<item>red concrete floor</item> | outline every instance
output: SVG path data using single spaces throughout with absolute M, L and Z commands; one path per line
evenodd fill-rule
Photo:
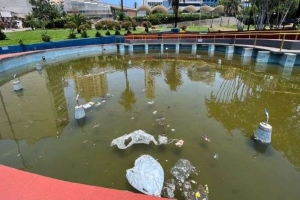
M 63 181 L 31 173 L 0 165 L 0 199 L 3 200 L 119 200 L 117 199 L 126 200 L 158 200 L 163 198 L 144 195 L 131 192 L 105 188 Z

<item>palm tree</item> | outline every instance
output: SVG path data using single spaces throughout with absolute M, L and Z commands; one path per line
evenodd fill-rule
M 127 66 L 125 66 L 124 70 L 126 81 L 126 87 L 124 91 L 122 92 L 121 97 L 121 101 L 120 99 L 119 104 L 123 106 L 125 108 L 125 112 L 131 112 L 133 108 L 133 105 L 136 101 L 135 95 L 131 88 L 130 87 L 128 79 L 127 70 Z
M 173 11 L 175 14 L 175 22 L 174 26 L 175 28 L 177 27 L 178 17 L 178 13 L 179 3 L 181 0 L 168 0 L 170 6 L 171 5 L 173 9 Z M 185 0 L 182 0 L 184 2 L 185 4 Z
M 77 27 L 77 32 L 79 33 L 82 31 L 79 29 L 80 25 L 85 24 L 87 21 L 86 17 L 80 14 L 81 13 L 76 14 L 76 13 L 71 17 L 71 21 L 75 23 Z

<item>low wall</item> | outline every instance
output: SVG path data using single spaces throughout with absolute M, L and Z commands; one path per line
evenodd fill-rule
M 0 73 L 9 70 L 16 68 L 22 67 L 28 69 L 33 69 L 37 66 L 35 64 L 39 62 L 42 63 L 44 56 L 46 60 L 45 64 L 50 64 L 70 59 L 74 59 L 82 57 L 97 55 L 104 53 L 117 53 L 118 49 L 116 44 L 106 44 L 104 45 L 97 45 L 83 46 L 64 48 L 47 50 L 45 51 L 33 52 L 31 53 L 3 59 L 0 62 Z
M 104 44 L 119 43 L 123 43 L 124 41 L 124 36 L 106 36 L 104 37 L 94 38 L 76 39 L 60 41 L 50 42 L 38 43 L 34 44 L 22 45 L 4 46 L 0 47 L 0 54 L 16 53 L 20 52 L 33 51 L 39 50 L 54 49 L 59 48 L 74 47 L 78 46 L 95 45 Z

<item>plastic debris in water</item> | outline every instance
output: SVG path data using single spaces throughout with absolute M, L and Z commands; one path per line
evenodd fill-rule
M 92 102 L 89 102 L 90 105 L 94 105 L 96 103 Z
M 190 180 L 191 183 L 196 184 L 197 184 L 197 182 L 193 180 Z
M 168 144 L 168 138 L 166 136 L 162 135 L 158 135 L 158 143 L 159 145 L 164 144 Z
M 156 122 L 160 125 L 164 125 L 164 122 L 165 118 L 159 118 L 155 120 L 157 121 Z
M 210 138 L 206 135 L 203 135 L 202 138 L 206 141 L 210 142 Z
M 183 140 L 179 140 L 179 141 L 175 143 L 176 146 L 181 147 L 184 143 L 184 141 Z
M 156 114 L 157 112 L 158 111 L 154 111 L 153 114 Z
M 176 129 L 172 129 L 170 130 L 174 132 L 175 130 Z
M 100 125 L 96 123 L 95 124 L 93 127 L 94 128 L 98 128 Z
M 103 103 L 107 101 L 106 100 L 102 100 Z
M 201 197 L 201 195 L 198 191 L 197 193 L 196 191 L 195 196 L 197 199 Z
M 92 106 L 88 103 L 83 105 L 82 105 L 84 109 L 90 108 Z
M 97 107 L 101 105 L 101 104 L 102 103 L 98 102 L 94 105 Z
M 192 165 L 190 161 L 185 159 L 179 159 L 176 163 L 170 170 L 170 172 L 176 179 L 182 183 L 184 183 L 186 179 L 188 179 L 191 173 L 192 174 L 198 175 L 196 168 Z
M 213 155 L 214 159 L 218 159 L 219 155 L 218 157 L 218 154 L 215 154 Z
M 146 91 L 144 90 L 146 89 L 142 89 L 142 92 Z
M 148 155 L 142 155 L 142 156 L 135 160 L 134 167 L 126 170 L 126 177 L 129 183 L 136 189 L 145 194 L 160 197 L 163 186 L 164 180 L 164 172 L 162 166 L 152 157 Z
M 153 136 L 147 133 L 142 130 L 137 130 L 135 131 L 124 135 L 115 139 L 111 142 L 111 146 L 116 145 L 120 149 L 125 149 L 129 147 L 134 144 L 148 144 L 152 141 L 155 145 L 158 145 L 158 143 Z M 126 145 L 126 140 L 130 139 L 129 140 L 131 141 L 127 144 Z
M 205 193 L 208 194 L 209 194 L 209 189 L 207 184 L 204 185 Z
M 149 103 L 148 101 L 148 105 L 150 105 L 154 104 L 154 101 L 150 101 Z

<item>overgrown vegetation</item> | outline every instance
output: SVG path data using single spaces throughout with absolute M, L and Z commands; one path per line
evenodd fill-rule
M 3 22 L 0 22 L 0 40 L 4 40 L 6 38 L 6 34 L 1 30 L 5 27 L 4 26 Z

